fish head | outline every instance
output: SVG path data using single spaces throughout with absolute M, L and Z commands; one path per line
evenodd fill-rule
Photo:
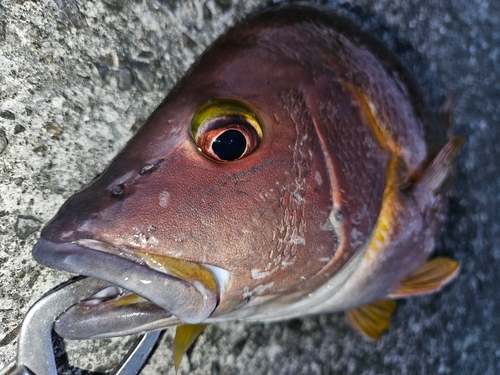
M 215 315 L 240 308 L 251 301 L 310 288 L 315 277 L 336 255 L 339 240 L 331 219 L 333 202 L 330 170 L 304 92 L 315 83 L 309 69 L 293 59 L 262 47 L 255 38 L 268 38 L 273 31 L 264 30 L 260 33 L 246 27 L 230 32 L 212 46 L 172 91 L 101 175 L 67 200 L 56 215 L 45 227 L 33 252 L 37 261 L 48 266 L 102 279 L 145 298 L 161 308 L 139 303 L 115 303 L 113 308 L 126 305 L 130 310 L 120 316 L 129 319 L 142 306 L 141 315 L 155 315 L 155 320 L 164 320 L 166 325 L 180 322 L 197 323 Z M 112 333 L 125 332 L 110 324 Z M 98 331 L 86 335 L 99 336 Z

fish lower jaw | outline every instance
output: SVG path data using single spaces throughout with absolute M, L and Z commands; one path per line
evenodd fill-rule
M 56 319 L 54 323 L 54 329 L 61 337 L 71 340 L 94 339 L 122 336 L 160 329 L 182 323 L 179 319 L 160 307 L 134 293 L 113 285 L 111 285 L 72 306 Z

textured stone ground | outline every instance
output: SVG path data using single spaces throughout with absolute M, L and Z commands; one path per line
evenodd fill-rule
M 0 0 L 0 368 L 15 357 L 16 329 L 29 306 L 51 287 L 68 278 L 67 274 L 39 267 L 31 258 L 30 251 L 43 224 L 49 220 L 64 200 L 101 170 L 160 101 L 202 50 L 228 27 L 270 1 L 209 0 L 205 1 L 145 0 L 126 1 L 112 0 L 79 1 L 73 0 Z M 423 0 L 356 0 L 327 2 L 387 42 L 414 72 L 435 108 L 447 93 L 456 93 L 455 132 L 468 138 L 458 160 L 456 199 L 452 202 L 450 219 L 437 252 L 458 258 L 463 266 L 459 279 L 439 294 L 400 302 L 391 331 L 376 343 L 367 342 L 351 330 L 340 313 L 269 325 L 226 324 L 209 327 L 183 362 L 180 374 L 470 374 L 500 374 L 500 301 L 499 296 L 500 226 L 500 6 L 497 0 L 444 0 L 433 2 Z M 71 363 L 86 369 L 105 370 L 118 360 L 130 338 L 67 344 Z M 144 373 L 173 373 L 170 350 L 173 333 L 168 331 Z

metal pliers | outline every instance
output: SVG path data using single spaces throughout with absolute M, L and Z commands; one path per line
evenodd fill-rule
M 60 285 L 45 295 L 30 308 L 22 323 L 18 339 L 17 356 L 16 360 L 0 371 L 0 375 L 58 375 L 52 340 L 52 330 L 55 319 L 70 307 L 110 285 L 109 283 L 94 278 L 78 277 Z M 139 337 L 117 368 L 112 371 L 111 375 L 134 375 L 139 373 L 150 355 L 160 335 L 160 331 L 153 331 Z

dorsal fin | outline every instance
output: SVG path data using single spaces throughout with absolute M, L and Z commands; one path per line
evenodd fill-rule
M 438 257 L 429 261 L 421 268 L 402 282 L 400 288 L 395 292 L 391 294 L 391 297 L 405 297 L 428 294 L 438 291 L 458 274 L 459 268 L 459 262 L 449 258 L 443 257 Z
M 177 375 L 177 372 L 183 357 L 186 352 L 205 328 L 208 324 L 184 324 L 177 326 L 177 328 L 173 344 L 174 362 L 175 372 Z
M 396 307 L 396 302 L 391 299 L 383 299 L 366 304 L 346 311 L 346 315 L 351 325 L 359 332 L 369 339 L 376 340 L 380 338 L 383 332 L 389 329 L 392 315 Z

